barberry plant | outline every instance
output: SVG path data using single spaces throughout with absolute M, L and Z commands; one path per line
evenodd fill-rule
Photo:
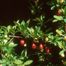
M 26 20 L 24 20 L 20 22 L 20 20 L 15 21 L 13 27 L 12 25 L 4 26 L 0 26 L 0 62 L 1 66 L 35 66 L 33 65 L 38 66 L 58 66 L 60 65 L 65 66 L 66 64 L 66 4 L 65 6 L 66 2 L 65 0 L 57 0 L 49 1 L 52 3 L 50 4 L 48 0 L 46 4 L 46 5 L 50 6 L 50 11 L 51 11 L 49 15 L 51 15 L 51 17 L 47 20 L 48 15 L 47 13 L 47 17 L 45 13 L 43 13 L 43 0 L 41 3 L 41 0 L 36 0 L 32 1 L 30 0 L 31 2 L 31 14 L 30 19 Z M 48 23 L 50 26 L 49 28 Z M 49 23 L 50 21 L 52 23 Z

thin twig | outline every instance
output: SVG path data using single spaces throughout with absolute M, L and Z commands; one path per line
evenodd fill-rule
M 9 35 L 9 37 L 16 38 L 23 38 L 21 36 L 17 36 Z

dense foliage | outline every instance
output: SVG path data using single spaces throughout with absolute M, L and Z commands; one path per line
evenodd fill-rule
M 51 1 L 51 2 L 50 4 L 48 0 L 47 2 L 46 5 L 50 6 L 51 14 L 50 12 L 51 17 L 47 20 L 45 14 L 43 14 L 42 9 L 43 9 L 42 4 L 43 6 L 43 0 L 42 2 L 38 0 L 34 0 L 36 1 L 31 1 L 31 15 L 30 19 L 21 21 L 18 20 L 14 22 L 14 25 L 2 26 L 0 26 L 0 65 L 3 66 L 34 66 L 32 65 L 39 66 L 60 66 L 58 65 L 62 66 L 66 65 L 66 23 L 65 25 L 66 21 L 66 1 L 64 0 L 55 0 Z M 50 26 L 50 27 L 48 26 L 49 24 Z M 52 23 L 49 23 L 50 22 Z

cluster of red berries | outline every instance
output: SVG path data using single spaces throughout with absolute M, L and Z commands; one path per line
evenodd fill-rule
M 32 43 L 32 49 L 36 49 L 37 47 L 36 43 Z M 40 42 L 39 48 L 41 51 L 44 47 L 45 46 L 41 43 Z
M 47 47 L 42 43 L 39 44 L 39 47 L 36 47 L 38 46 L 34 43 L 32 43 L 32 49 L 34 50 L 38 48 L 42 53 L 44 49 L 46 53 L 49 54 L 50 53 L 50 49 Z
M 50 49 L 43 44 L 45 43 L 40 43 L 39 46 L 35 45 L 37 44 L 33 42 L 31 45 L 31 47 L 34 51 L 35 50 L 38 48 L 42 53 L 45 48 L 46 53 L 49 54 L 50 53 Z M 20 39 L 19 44 L 21 46 L 26 47 L 26 41 L 24 39 Z

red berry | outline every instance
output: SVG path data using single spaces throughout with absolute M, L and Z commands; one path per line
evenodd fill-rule
M 32 49 L 36 49 L 36 47 L 37 47 L 35 43 L 32 44 Z
M 39 47 L 41 51 L 44 47 L 45 46 L 41 43 L 39 46 Z
M 21 45 L 19 46 L 24 46 L 25 42 L 25 40 L 21 39 L 19 43 Z
M 48 47 L 44 48 L 46 49 L 46 53 L 49 54 L 50 53 L 50 49 Z

